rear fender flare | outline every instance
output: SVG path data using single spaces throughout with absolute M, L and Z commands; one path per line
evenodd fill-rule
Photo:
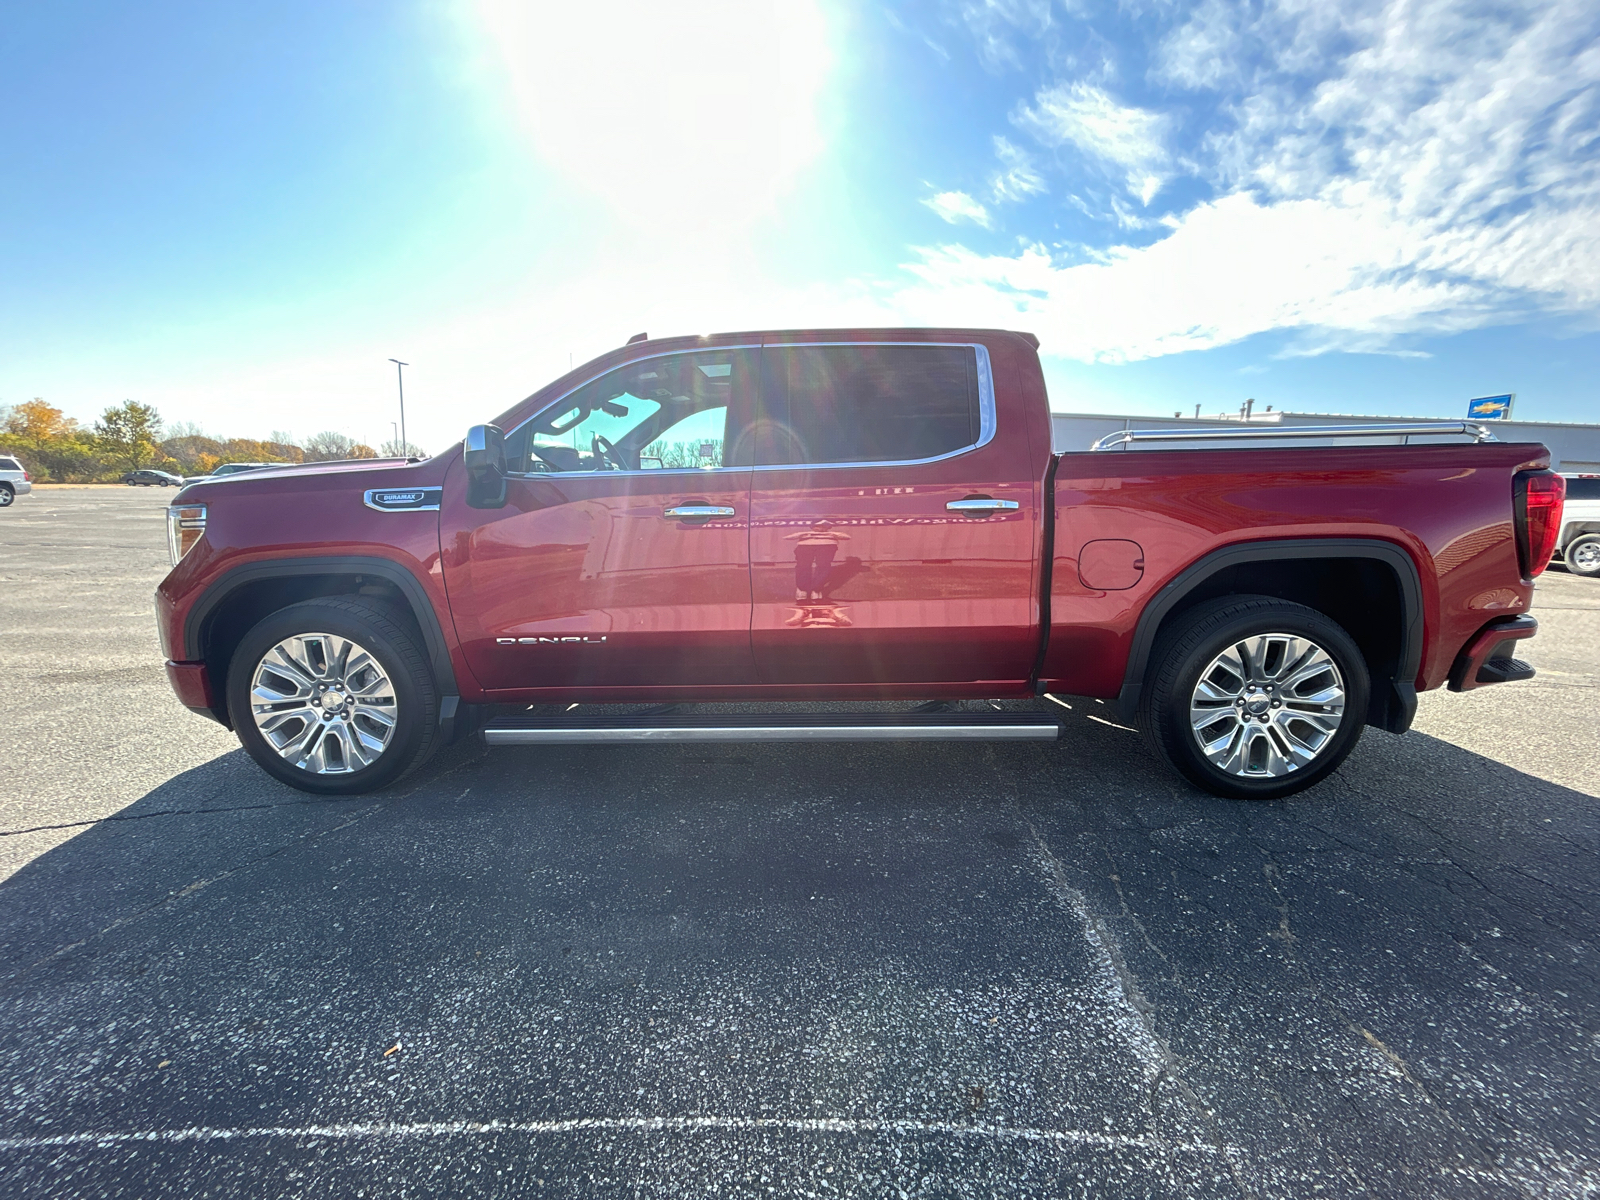
M 1169 582 L 1146 604 L 1135 630 L 1117 706 L 1126 720 L 1136 712 L 1157 634 L 1164 619 L 1176 609 L 1188 594 L 1220 570 L 1255 561 L 1299 559 L 1372 558 L 1390 567 L 1398 582 L 1403 607 L 1398 676 L 1390 682 L 1393 702 L 1385 728 L 1399 734 L 1409 728 L 1417 704 L 1415 683 L 1420 667 L 1425 632 L 1420 575 L 1415 560 L 1404 548 L 1391 542 L 1361 538 L 1308 538 L 1247 542 L 1222 547 L 1202 557 Z

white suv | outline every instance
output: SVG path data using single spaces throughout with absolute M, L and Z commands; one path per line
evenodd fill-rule
M 1557 547 L 1569 572 L 1582 576 L 1600 576 L 1600 474 L 1570 474 L 1564 476 L 1567 487 L 1562 526 Z
M 16 458 L 6 455 L 0 454 L 0 508 L 8 507 L 12 504 L 16 496 L 28 494 L 32 487 L 28 473 Z

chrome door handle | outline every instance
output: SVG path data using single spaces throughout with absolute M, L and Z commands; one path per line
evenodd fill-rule
M 662 515 L 667 518 L 686 520 L 731 517 L 735 515 L 735 510 L 732 506 L 710 505 L 682 505 L 666 508 Z
M 974 498 L 947 502 L 946 507 L 948 511 L 970 514 L 985 514 L 1002 511 L 1011 511 L 1019 509 L 1019 501 L 987 498 Z

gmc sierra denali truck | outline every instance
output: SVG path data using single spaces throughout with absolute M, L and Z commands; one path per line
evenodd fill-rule
M 1563 485 L 1542 445 L 1498 444 L 1467 423 L 1386 428 L 1433 444 L 1356 445 L 1349 428 L 1299 429 L 1279 443 L 1259 427 L 1118 434 L 1083 452 L 1053 453 L 1047 396 L 1033 336 L 990 329 L 758 332 L 634 342 L 569 373 L 434 458 L 270 468 L 185 487 L 169 508 L 172 568 L 155 597 L 169 678 L 183 704 L 230 727 L 264 770 L 303 791 L 344 795 L 389 785 L 451 738 L 478 731 L 490 745 L 701 740 L 1048 739 L 1059 735 L 1052 695 L 1096 697 L 1142 731 L 1155 755 L 1201 788 L 1229 797 L 1274 798 L 1308 787 L 1337 768 L 1367 725 L 1405 732 L 1421 689 L 1469 690 L 1534 674 L 1512 651 L 1537 630 L 1527 607 L 1561 525 Z M 814 703 L 767 713 L 686 711 L 727 701 Z M 815 712 L 815 702 L 901 701 L 898 711 Z M 983 699 L 1034 702 L 976 706 L 924 703 Z

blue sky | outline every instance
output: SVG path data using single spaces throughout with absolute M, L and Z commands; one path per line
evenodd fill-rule
M 1005 0 L 842 5 L 831 0 L 537 3 L 435 0 L 426 3 L 114 4 L 11 5 L 0 36 L 0 404 L 40 395 L 83 420 L 128 397 L 219 434 L 341 430 L 374 443 L 389 436 L 395 405 L 391 355 L 405 358 L 412 439 L 436 449 L 566 369 L 638 332 L 878 323 L 1005 325 L 1038 333 L 1057 409 L 1151 414 L 1235 409 L 1244 398 L 1302 411 L 1460 416 L 1468 397 L 1514 390 L 1524 418 L 1600 421 L 1599 12 L 1592 3 L 1111 3 Z

